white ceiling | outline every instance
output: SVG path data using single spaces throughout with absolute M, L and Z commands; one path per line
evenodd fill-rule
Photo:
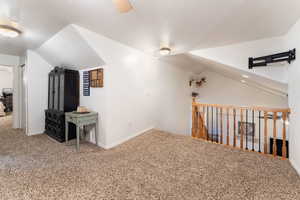
M 83 69 L 96 67 L 100 66 L 105 65 L 105 63 L 94 50 L 82 37 L 75 28 L 71 25 L 69 25 L 56 34 L 50 39 L 48 40 L 39 48 L 35 51 L 38 53 L 53 66 L 61 66 L 79 69 Z
M 20 38 L 14 39 L 8 39 L 0 38 L 0 53 L 19 55 L 27 48 L 33 49 L 37 48 L 49 38 L 68 24 L 77 24 L 96 32 L 151 54 L 156 53 L 161 44 L 168 44 L 174 49 L 174 53 L 180 53 L 195 49 L 211 47 L 268 37 L 281 35 L 287 32 L 290 27 L 295 23 L 300 16 L 300 0 L 228 0 L 224 1 L 216 0 L 131 0 L 134 10 L 125 14 L 121 14 L 117 12 L 111 0 L 22 0 L 21 8 L 20 23 L 23 27 L 24 34 Z M 3 8 L 3 0 L 0 0 L 0 7 Z

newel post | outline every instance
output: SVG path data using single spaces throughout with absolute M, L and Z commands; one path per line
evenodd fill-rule
M 195 127 L 197 126 L 196 121 L 196 115 L 197 109 L 195 97 L 193 97 L 192 100 L 192 137 L 195 137 L 196 135 L 197 128 Z

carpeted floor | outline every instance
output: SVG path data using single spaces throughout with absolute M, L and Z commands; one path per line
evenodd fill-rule
M 157 131 L 147 133 L 111 150 L 104 150 L 89 144 L 82 144 L 80 153 L 76 153 L 73 146 L 67 146 L 54 142 L 44 135 L 26 137 L 21 131 L 11 130 L 11 118 L 0 118 L 0 200 L 41 200 L 45 199 L 66 200 L 89 199 L 135 199 L 139 200 L 164 199 L 192 200 L 196 199 L 203 200 L 209 199 L 214 200 L 220 199 L 233 200 L 281 200 L 300 199 L 300 179 L 288 161 L 271 158 L 253 153 L 242 152 L 218 145 L 206 143 L 182 136 L 177 136 Z

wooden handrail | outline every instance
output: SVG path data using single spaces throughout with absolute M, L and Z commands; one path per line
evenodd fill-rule
M 288 108 L 270 108 L 258 106 L 239 106 L 227 105 L 213 104 L 199 103 L 194 100 L 192 104 L 192 135 L 194 138 L 198 138 L 236 148 L 267 154 L 271 153 L 275 156 L 281 155 L 284 160 L 288 155 L 287 136 L 287 128 L 286 123 L 288 119 L 288 115 L 292 111 Z M 280 120 L 282 124 L 276 122 Z M 269 145 L 271 141 L 272 145 Z
M 251 110 L 258 111 L 275 112 L 285 112 L 289 113 L 291 112 L 290 108 L 272 108 L 257 106 L 238 106 L 230 105 L 212 104 L 207 104 L 203 103 L 193 102 L 193 105 L 196 106 L 201 106 L 221 108 L 225 109 L 230 108 L 228 109 L 245 110 Z

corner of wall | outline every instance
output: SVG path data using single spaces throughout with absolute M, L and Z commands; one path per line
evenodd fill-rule
M 299 99 L 300 92 L 299 94 L 299 77 L 300 73 L 299 68 L 299 61 L 297 58 L 288 68 L 289 81 L 288 85 L 289 103 L 292 113 L 290 116 L 289 139 L 291 137 L 290 146 L 289 145 L 291 157 L 290 161 L 292 165 L 300 176 L 300 154 L 299 149 L 300 141 L 300 137 L 298 137 L 299 124 L 298 122 L 300 118 L 299 111 L 300 106 Z M 295 48 L 299 49 L 300 45 L 299 35 L 300 31 L 300 20 L 298 20 L 291 28 L 285 36 L 286 48 Z
M 293 159 L 290 159 L 290 162 L 291 164 L 298 174 L 300 177 L 300 165 L 299 167 Z
M 115 147 L 132 139 L 136 137 L 146 133 L 154 129 L 154 127 L 149 127 L 151 128 L 148 128 L 144 130 L 143 130 L 131 135 L 124 138 L 122 138 L 117 141 L 113 142 L 109 144 L 99 144 L 99 146 L 103 147 L 101 148 L 107 149 L 107 150 Z
M 44 132 L 44 127 L 45 121 L 44 110 L 47 109 L 48 93 L 47 94 L 48 86 L 48 73 L 52 70 L 52 66 L 38 54 L 34 51 L 28 50 L 27 53 L 27 57 L 26 76 L 25 74 L 26 80 L 26 98 L 27 108 L 26 112 L 27 122 L 27 135 L 33 135 L 40 134 Z

